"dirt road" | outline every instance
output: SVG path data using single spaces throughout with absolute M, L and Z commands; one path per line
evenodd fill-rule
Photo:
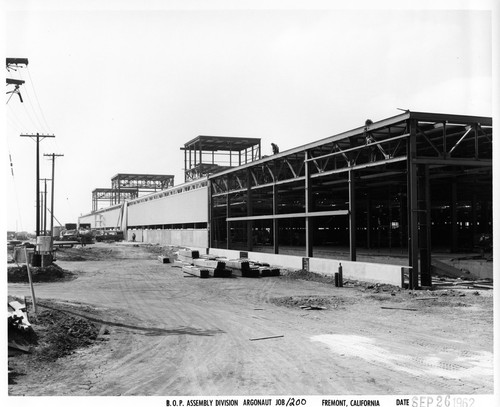
M 100 244 L 79 250 L 100 254 L 97 261 L 57 261 L 61 267 L 78 273 L 78 278 L 64 282 L 35 284 L 36 297 L 90 306 L 100 310 L 102 321 L 110 331 L 109 341 L 87 348 L 61 360 L 53 368 L 34 377 L 21 378 L 17 384 L 8 387 L 10 395 L 238 395 L 437 394 L 488 394 L 493 392 L 493 291 L 453 290 L 437 292 L 383 291 L 358 287 L 336 288 L 330 284 L 279 277 L 265 278 L 200 279 L 183 277 L 181 270 L 169 264 L 159 264 L 155 255 L 144 248 L 117 244 Z M 298 299 L 317 298 L 328 304 L 326 310 L 309 310 L 288 306 Z M 28 285 L 9 284 L 9 295 L 29 295 Z M 253 339 L 274 336 L 280 337 L 258 340 Z

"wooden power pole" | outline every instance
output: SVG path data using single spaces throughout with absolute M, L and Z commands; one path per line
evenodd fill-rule
M 48 138 L 54 138 L 54 135 L 40 135 L 38 132 L 36 135 L 24 134 L 19 135 L 22 137 L 29 137 L 36 141 L 36 236 L 38 237 L 40 233 L 40 187 L 39 183 L 40 179 L 39 172 L 40 174 L 39 167 L 39 143 L 41 139 Z
M 44 154 L 44 156 L 48 156 L 51 157 L 52 163 L 52 177 L 51 198 L 51 208 L 50 212 L 51 214 L 50 231 L 51 241 L 53 241 L 53 236 L 54 208 L 54 200 L 55 178 L 55 158 L 65 156 L 62 154 L 57 154 L 54 153 L 50 154 Z

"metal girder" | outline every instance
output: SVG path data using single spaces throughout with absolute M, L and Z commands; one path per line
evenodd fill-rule
M 384 157 L 384 159 L 386 159 L 390 158 L 390 155 L 386 153 L 382 146 L 380 145 L 383 143 L 377 141 L 371 134 L 367 133 L 366 138 L 367 147 L 368 146 L 376 146 L 380 152 L 381 152 Z
M 480 159 L 471 158 L 469 159 L 456 158 L 451 158 L 443 159 L 445 158 L 425 157 L 419 157 L 413 160 L 417 164 L 424 164 L 443 165 L 468 166 L 473 166 L 492 167 L 492 160 Z
M 423 130 L 417 125 L 417 128 L 418 134 L 421 134 L 429 145 L 436 151 L 439 157 L 442 157 L 443 155 L 430 139 L 427 136 Z
M 112 205 L 117 204 L 121 202 L 125 199 L 134 199 L 138 197 L 138 190 L 135 188 L 124 188 L 120 190 L 111 188 L 97 188 L 92 191 L 92 211 L 98 210 L 98 203 L 104 201 L 108 202 Z
M 300 213 L 279 214 L 271 215 L 258 215 L 254 216 L 234 217 L 229 217 L 225 220 L 228 222 L 246 221 L 255 220 L 286 219 L 289 218 L 299 218 L 314 217 L 337 216 L 345 216 L 349 214 L 349 210 L 337 210 L 335 211 L 328 211 Z
M 408 158 L 405 156 L 401 156 L 385 160 L 378 161 L 359 165 L 355 165 L 351 167 L 344 167 L 339 169 L 327 171 L 320 173 L 312 174 L 311 177 L 314 178 L 345 172 L 353 170 L 358 170 L 377 166 L 394 163 L 404 161 Z
M 251 186 L 251 190 L 256 190 L 262 188 L 270 187 L 300 181 L 306 179 L 304 178 L 306 177 L 302 176 L 295 179 L 289 179 L 273 182 L 268 183 L 255 186 Z M 212 196 L 221 196 L 230 194 L 239 193 L 246 191 L 246 188 L 242 189 L 220 192 L 216 193 Z
M 449 158 L 450 157 L 452 153 L 457 147 L 465 138 L 470 132 L 472 129 L 472 127 L 468 126 L 467 126 L 468 128 L 464 134 L 451 149 L 448 154 Z
M 392 137 L 388 139 L 377 141 L 367 144 L 361 145 L 347 149 L 343 150 L 336 151 L 331 153 L 320 156 L 307 159 L 306 161 L 314 161 L 343 154 L 347 161 L 349 160 L 345 154 L 356 150 L 365 149 L 370 146 L 373 146 L 394 141 L 405 138 L 409 136 L 409 134 L 403 134 L 403 135 Z
M 112 188 L 116 189 L 127 188 L 137 188 L 141 190 L 161 190 L 174 186 L 174 175 L 163 175 L 141 174 L 118 174 L 112 178 Z

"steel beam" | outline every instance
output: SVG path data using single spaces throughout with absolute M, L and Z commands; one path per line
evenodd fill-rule
M 349 210 L 336 210 L 334 211 L 323 211 L 303 213 L 292 213 L 284 214 L 264 215 L 246 216 L 240 217 L 227 217 L 227 222 L 245 221 L 252 220 L 265 220 L 278 219 L 301 218 L 314 217 L 337 216 L 344 216 L 349 215 Z
M 289 183 L 294 182 L 305 180 L 305 176 L 301 176 L 301 177 L 294 178 L 278 181 L 268 183 L 256 186 L 251 186 L 252 191 L 253 190 L 261 188 L 270 187 L 271 187 L 275 185 L 281 185 Z M 241 193 L 246 192 L 247 188 L 242 188 L 240 189 L 236 189 L 229 191 L 222 192 L 214 194 L 213 196 L 222 196 L 228 194 Z M 310 175 L 314 177 L 314 174 Z
M 390 142 L 406 138 L 410 135 L 408 134 L 403 134 L 403 135 L 392 137 L 391 138 L 377 141 L 372 141 L 371 143 L 358 146 L 342 150 L 338 147 L 340 151 L 337 151 L 319 156 L 306 159 L 306 161 L 314 161 L 339 155 L 343 155 L 346 153 L 359 150 L 373 146 L 377 146 L 381 144 Z M 382 154 L 386 155 L 385 150 Z
M 372 162 L 364 164 L 356 165 L 349 167 L 344 167 L 339 169 L 327 171 L 320 173 L 311 174 L 311 178 L 315 178 L 329 175 L 334 174 L 342 173 L 348 171 L 355 170 L 359 170 L 367 168 L 374 167 L 382 165 L 395 163 L 408 160 L 406 156 L 400 156 L 402 157 L 397 157 L 385 160 L 381 160 L 376 162 Z
M 492 118 L 490 117 L 438 114 L 422 112 L 412 112 L 408 111 L 402 114 L 376 122 L 366 128 L 372 132 L 379 129 L 387 128 L 391 126 L 401 126 L 405 125 L 408 119 L 415 119 L 420 122 L 432 124 L 438 122 L 463 125 L 466 124 L 478 123 L 483 126 L 492 126 Z M 362 126 L 351 130 L 310 143 L 306 145 L 302 146 L 262 159 L 260 163 L 266 162 L 307 150 L 309 150 L 323 146 L 323 145 L 343 140 L 353 136 L 359 136 L 364 134 L 366 126 Z M 229 169 L 213 175 L 211 177 L 218 177 L 234 171 L 234 169 Z M 248 163 L 238 169 L 253 165 L 253 163 Z
M 451 158 L 445 159 L 441 159 L 430 157 L 420 157 L 413 160 L 415 164 L 440 165 L 446 165 L 469 166 L 473 166 L 492 167 L 492 160 L 486 159 L 480 159 L 478 160 L 474 158 L 466 159 L 455 159 Z

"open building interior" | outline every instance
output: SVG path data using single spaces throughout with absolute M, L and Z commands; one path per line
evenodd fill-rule
M 261 157 L 261 139 L 249 138 L 199 136 L 184 145 L 186 183 L 179 186 L 168 185 L 163 191 L 130 200 L 126 218 L 120 205 L 115 205 L 121 219 L 127 219 L 124 229 L 186 232 L 180 241 L 189 246 L 189 230 L 195 229 L 197 239 L 190 244 L 199 247 L 340 259 L 351 261 L 367 261 L 368 255 L 389 256 L 393 264 L 407 265 L 410 269 L 409 288 L 431 285 L 432 258 L 442 253 L 472 253 L 487 250 L 492 234 L 492 119 L 487 117 L 466 116 L 405 111 L 399 115 L 376 122 L 367 119 L 363 126 L 283 152 Z M 111 209 L 93 211 L 87 218 L 105 215 Z M 187 210 L 188 205 L 193 205 L 193 192 L 199 205 Z M 162 237 L 162 243 L 180 243 L 169 238 Z M 119 186 L 125 192 L 128 184 Z M 197 216 L 189 219 L 190 211 Z M 182 219 L 172 214 L 182 213 Z

